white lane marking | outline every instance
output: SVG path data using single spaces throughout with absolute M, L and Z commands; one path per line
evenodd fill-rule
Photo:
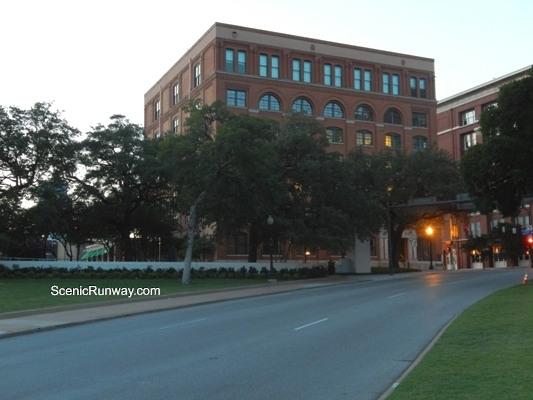
M 311 323 L 294 329 L 296 331 L 310 326 L 313 325 L 323 322 L 329 319 L 327 318 L 317 321 Z
M 203 321 L 207 319 L 205 318 L 201 319 L 199 319 L 190 321 L 177 324 L 175 324 L 159 328 L 161 330 L 173 327 L 184 325 L 188 324 Z
M 392 298 L 404 295 L 407 293 L 402 293 L 400 294 L 395 295 L 388 297 L 391 298 Z

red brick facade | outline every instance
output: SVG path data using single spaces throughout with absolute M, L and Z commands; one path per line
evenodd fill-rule
M 302 104 L 310 106 L 312 115 L 323 121 L 326 128 L 338 128 L 332 138 L 330 149 L 344 154 L 362 144 L 368 152 L 376 152 L 387 146 L 397 146 L 409 151 L 437 142 L 437 122 L 434 77 L 434 60 L 425 58 L 235 26 L 216 23 L 171 67 L 145 95 L 145 128 L 148 135 L 164 134 L 176 129 L 179 134 L 186 116 L 182 107 L 191 99 L 201 99 L 207 104 L 219 99 L 227 103 L 229 110 L 236 113 L 245 112 L 258 116 L 281 120 L 284 113 Z M 376 244 L 373 251 L 377 260 L 380 254 L 388 254 Z M 179 98 L 174 97 L 175 87 L 179 87 Z M 156 115 L 155 103 L 160 104 L 160 112 Z M 228 258 L 227 254 L 218 253 L 219 259 Z
M 450 152 L 455 160 L 459 161 L 468 148 L 477 143 L 482 143 L 482 136 L 479 126 L 479 120 L 482 112 L 486 106 L 497 102 L 499 87 L 502 85 L 526 76 L 531 67 L 527 67 L 450 97 L 438 102 L 437 119 L 438 141 L 439 147 Z M 450 250 L 458 254 L 457 268 L 471 268 L 473 264 L 473 258 L 460 250 L 460 245 L 467 240 L 468 235 L 478 236 L 489 231 L 493 225 L 503 220 L 499 213 L 493 213 L 486 216 L 478 213 L 471 213 L 465 221 L 448 220 L 444 223 L 446 227 L 442 232 L 442 246 L 441 250 L 445 260 L 450 260 Z M 507 222 L 523 225 L 531 225 L 531 210 L 529 206 L 524 208 L 518 218 L 512 221 L 508 218 Z M 496 260 L 485 261 L 485 267 L 492 266 L 507 267 L 507 260 Z M 525 256 L 518 262 L 525 265 L 529 264 L 529 258 Z M 453 225 L 457 226 L 458 237 L 453 236 Z

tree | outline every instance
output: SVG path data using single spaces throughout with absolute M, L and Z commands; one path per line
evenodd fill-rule
M 169 135 L 162 141 L 158 156 L 161 161 L 172 173 L 171 178 L 175 192 L 178 193 L 176 205 L 177 211 L 188 215 L 187 240 L 187 247 L 182 278 L 182 284 L 190 284 L 190 273 L 198 215 L 198 207 L 205 199 L 212 185 L 225 170 L 227 163 L 220 164 L 216 158 L 216 151 L 213 143 L 215 139 L 215 126 L 226 122 L 231 118 L 223 103 L 218 101 L 210 105 L 202 104 L 200 99 L 189 103 L 184 110 L 190 114 L 184 124 L 185 128 L 183 135 Z
M 71 174 L 70 179 L 77 183 L 77 193 L 90 199 L 91 207 L 98 207 L 99 221 L 103 226 L 111 226 L 119 238 L 119 249 L 123 252 L 125 260 L 132 260 L 133 250 L 130 235 L 136 227 L 135 215 L 144 204 L 156 205 L 168 198 L 167 183 L 167 175 L 163 166 L 157 161 L 158 139 L 145 139 L 142 127 L 131 123 L 121 115 L 113 115 L 108 126 L 98 125 L 81 144 L 80 164 L 83 168 L 81 175 Z
M 191 116 L 185 121 L 185 134 L 178 136 L 167 136 L 161 146 L 160 158 L 172 165 L 173 179 L 178 196 L 178 211 L 188 215 L 187 246 L 182 283 L 190 284 L 190 267 L 199 220 L 203 226 L 212 226 L 219 238 L 238 229 L 246 228 L 250 231 L 252 240 L 261 226 L 265 224 L 267 215 L 272 212 L 274 202 L 282 187 L 273 174 L 276 158 L 272 144 L 276 130 L 272 121 L 245 115 L 231 115 L 220 101 L 207 106 L 193 101 L 187 108 Z M 257 242 L 251 241 L 250 255 L 256 256 L 251 249 L 257 249 Z
M 40 183 L 50 179 L 59 179 L 70 173 L 76 169 L 76 144 L 75 139 L 79 134 L 78 130 L 68 125 L 67 121 L 61 118 L 61 112 L 51 110 L 52 104 L 48 103 L 36 103 L 31 109 L 25 110 L 15 107 L 0 107 L 0 240 L 1 250 L 8 254 L 25 254 L 33 239 L 28 237 L 32 223 L 28 218 L 30 214 L 21 205 L 28 202 L 37 201 L 35 195 L 39 192 L 35 190 Z
M 438 200 L 447 200 L 454 199 L 457 193 L 461 193 L 462 183 L 456 164 L 451 158 L 450 154 L 443 150 L 439 150 L 435 145 L 426 149 L 412 152 L 384 150 L 374 155 L 367 155 L 360 149 L 350 153 L 348 157 L 358 166 L 357 174 L 364 178 L 369 189 L 378 196 L 381 209 L 381 218 L 382 226 L 386 227 L 387 213 L 387 202 L 390 206 L 407 204 L 409 199 L 417 198 L 434 197 Z M 411 208 L 394 208 L 390 210 L 393 267 L 397 268 L 401 245 L 402 234 L 405 229 L 413 227 L 421 219 L 433 219 L 450 212 L 450 208 L 435 208 L 431 210 L 421 210 L 415 207 Z
M 278 179 L 284 184 L 286 192 L 285 201 L 281 205 L 276 218 L 276 231 L 282 240 L 307 249 L 322 249 L 343 252 L 353 245 L 356 232 L 359 238 L 366 238 L 379 230 L 379 219 L 375 218 L 375 208 L 367 191 L 359 185 L 358 177 L 352 162 L 343 159 L 339 153 L 326 151 L 329 145 L 323 124 L 312 118 L 299 114 L 294 114 L 285 120 L 276 142 L 276 150 L 279 155 L 280 161 L 277 171 Z
M 512 216 L 518 214 L 523 196 L 533 194 L 533 165 L 531 161 L 533 157 L 533 68 L 527 77 L 501 86 L 499 91 L 497 104 L 489 107 L 481 114 L 480 125 L 483 136 L 483 143 L 479 144 L 468 150 L 461 160 L 460 169 L 470 196 L 480 211 L 487 214 L 497 208 L 504 216 Z
M 16 107 L 5 108 L 0 105 L 0 201 L 8 198 L 20 200 L 34 184 L 46 180 L 53 175 L 61 176 L 68 172 L 72 172 L 76 167 L 74 138 L 79 135 L 79 131 L 69 126 L 66 120 L 62 120 L 60 111 L 51 111 L 51 103 L 37 103 L 29 110 L 23 110 Z

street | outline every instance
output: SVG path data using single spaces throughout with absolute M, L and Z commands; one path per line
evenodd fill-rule
M 522 269 L 438 272 L 379 278 L 358 283 L 312 288 L 286 293 L 235 300 L 94 323 L 0 340 L 0 398 L 13 399 L 241 399 L 378 399 L 410 365 L 445 325 L 467 307 L 494 291 L 520 283 L 526 270 Z

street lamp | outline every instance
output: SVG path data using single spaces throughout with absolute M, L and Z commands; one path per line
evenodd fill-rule
M 271 282 L 276 282 L 277 280 L 275 276 L 275 274 L 273 264 L 273 250 L 272 252 L 273 243 L 272 226 L 274 222 L 273 218 L 270 214 L 267 219 L 267 223 L 269 226 L 270 240 L 270 244 L 269 248 L 270 252 L 270 267 L 268 275 L 268 281 Z
M 430 264 L 429 269 L 431 270 L 435 269 L 433 267 L 432 259 L 433 257 L 432 244 L 432 239 L 433 229 L 430 225 L 426 230 L 426 232 L 429 237 L 429 244 L 430 260 Z

